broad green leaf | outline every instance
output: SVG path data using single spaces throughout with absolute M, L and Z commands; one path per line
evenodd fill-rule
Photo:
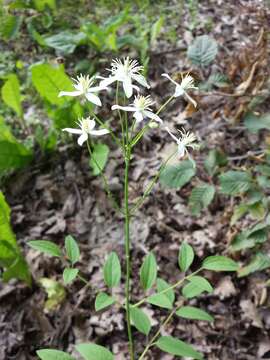
M 80 258 L 80 251 L 77 243 L 75 239 L 70 235 L 69 235 L 65 237 L 65 247 L 67 255 L 73 266 L 76 262 L 78 262 Z
M 195 175 L 196 171 L 192 162 L 188 160 L 184 160 L 178 165 L 174 166 L 170 165 L 165 167 L 165 168 L 161 173 L 160 177 L 160 181 L 162 185 L 170 188 L 175 188 L 180 189 L 191 180 L 191 178 Z
M 38 356 L 41 360 L 75 360 L 75 358 L 70 355 L 69 354 L 62 351 L 51 349 L 41 349 L 43 350 L 39 350 L 36 352 Z
M 163 351 L 173 355 L 195 359 L 202 360 L 203 356 L 198 352 L 190 345 L 178 339 L 174 338 L 171 336 L 161 336 L 155 344 L 157 347 Z
M 78 274 L 79 270 L 74 268 L 65 268 L 63 274 L 63 276 L 64 284 L 67 285 L 74 281 L 76 278 Z
M 244 120 L 244 124 L 247 129 L 252 133 L 257 133 L 259 130 L 264 129 L 270 130 L 270 113 L 267 113 L 260 116 L 256 115 L 252 113 L 248 113 L 245 117 Z
M 230 224 L 233 225 L 242 217 L 248 212 L 248 205 L 244 204 L 240 204 L 234 208 L 234 210 L 233 214 L 231 218 Z
M 103 170 L 107 162 L 109 153 L 109 149 L 107 145 L 106 144 L 98 143 L 94 145 L 94 147 L 91 158 L 90 159 L 90 167 L 91 165 L 93 175 L 99 175 Z
M 223 87 L 227 87 L 229 82 L 228 81 L 228 77 L 227 79 L 226 75 L 219 73 L 212 73 L 206 81 L 199 84 L 199 89 L 205 91 L 209 91 L 213 89 L 215 87 L 221 88 Z
M 173 306 L 171 300 L 164 294 L 166 293 L 162 294 L 157 293 L 152 295 L 148 297 L 147 298 L 147 302 L 153 305 L 155 305 L 159 307 L 168 309 L 172 309 Z
M 46 6 L 47 6 L 52 10 L 56 10 L 56 1 L 54 0 L 33 0 L 34 5 L 36 9 L 37 10 L 41 12 L 41 11 L 46 10 Z
M 107 259 L 103 268 L 104 280 L 107 286 L 111 288 L 119 285 L 121 277 L 121 267 L 120 262 L 118 256 L 115 252 L 112 252 Z
M 188 279 L 189 283 L 185 285 L 182 289 L 182 292 L 183 296 L 189 299 L 195 297 L 199 295 L 205 291 L 209 293 L 210 293 L 214 290 L 213 289 L 210 283 L 204 278 L 200 276 L 195 276 L 195 275 Z
M 248 275 L 252 273 L 257 271 L 261 271 L 265 269 L 270 268 L 270 258 L 268 255 L 261 253 L 257 253 L 252 259 L 249 264 L 243 267 L 238 270 L 238 277 L 243 277 Z
M 84 42 L 86 40 L 86 36 L 84 33 L 80 32 L 76 34 L 70 31 L 66 30 L 62 31 L 57 34 L 47 37 L 44 38 L 45 42 L 46 45 L 53 48 L 58 51 L 62 54 L 65 55 L 72 54 L 77 46 Z
M 149 289 L 155 284 L 157 275 L 157 266 L 155 257 L 153 253 L 149 253 L 145 258 L 141 267 L 140 272 L 140 283 L 144 290 L 148 290 Z
M 3 101 L 15 111 L 19 117 L 22 117 L 23 113 L 21 102 L 20 86 L 18 78 L 16 74 L 10 74 L 4 84 L 1 90 Z
M 189 268 L 191 265 L 194 259 L 194 252 L 192 248 L 188 243 L 184 242 L 183 242 L 181 246 L 179 251 L 178 262 L 181 271 L 186 272 Z
M 131 307 L 130 309 L 130 313 L 132 322 L 136 328 L 137 330 L 146 335 L 148 335 L 151 329 L 151 324 L 149 319 L 147 315 L 140 309 L 135 307 Z
M 88 343 L 84 343 L 86 344 L 80 344 L 75 346 L 76 349 L 81 355 L 85 360 L 113 360 L 114 358 L 113 354 L 107 349 L 104 347 L 99 345 Z
M 61 257 L 62 255 L 62 253 L 60 247 L 56 244 L 50 241 L 44 240 L 32 240 L 34 241 L 29 241 L 27 244 L 34 249 L 49 255 L 57 257 Z
M 212 322 L 215 319 L 205 311 L 201 309 L 191 306 L 183 306 L 178 310 L 177 309 L 176 314 L 179 316 L 184 318 L 197 320 L 208 321 Z
M 259 166 L 258 164 L 255 168 L 255 170 L 259 172 L 263 175 L 269 177 L 270 177 L 270 167 L 269 165 L 261 164 Z
M 243 193 L 247 191 L 251 188 L 252 184 L 252 180 L 251 176 L 247 172 L 239 171 L 228 171 L 228 172 L 221 174 L 219 177 L 220 182 L 221 186 L 221 191 L 223 194 L 232 195 L 237 195 Z
M 150 44 L 153 45 L 158 37 L 162 29 L 164 22 L 164 17 L 162 16 L 160 16 L 158 20 L 152 25 L 151 29 Z
M 205 209 L 212 201 L 214 197 L 215 193 L 215 186 L 204 183 L 201 184 L 193 188 L 191 194 L 189 198 L 189 205 L 191 209 L 193 215 L 198 215 L 202 209 Z
M 46 278 L 41 278 L 39 281 L 42 286 L 45 290 L 47 294 L 47 299 L 45 303 L 45 309 L 51 311 L 49 310 L 54 310 L 65 300 L 66 296 L 66 291 L 63 285 L 56 281 L 52 279 Z
M 213 176 L 216 172 L 219 167 L 224 166 L 228 163 L 228 162 L 227 158 L 225 154 L 219 150 L 213 149 L 214 150 L 210 150 L 204 162 L 204 166 L 207 171 L 209 175 Z
M 19 14 L 14 15 L 10 15 L 6 14 L 0 17 L 1 24 L 0 33 L 0 37 L 6 41 L 8 41 L 17 37 L 23 18 L 24 17 L 17 15 Z
M 72 82 L 65 73 L 62 67 L 54 67 L 48 64 L 38 64 L 31 67 L 32 76 L 32 80 L 33 84 L 40 95 L 52 104 L 59 105 L 63 105 L 67 101 L 65 97 L 58 97 L 60 91 L 70 91 L 74 90 L 72 86 Z
M 158 293 L 162 292 L 167 289 L 171 287 L 171 285 L 169 284 L 164 280 L 160 278 L 157 278 L 157 289 Z M 175 296 L 174 291 L 175 290 L 171 289 L 163 293 L 169 300 L 172 304 L 173 304 L 175 300 Z
M 24 281 L 29 285 L 31 285 L 31 275 L 29 271 L 28 266 L 26 262 L 22 256 L 18 246 L 17 241 L 15 235 L 12 230 L 10 222 L 10 213 L 11 211 L 9 206 L 5 199 L 4 195 L 0 190 L 0 266 L 4 268 L 4 271 L 2 275 L 4 281 L 8 281 L 12 278 L 17 278 Z
M 112 297 L 103 292 L 99 293 L 98 293 L 95 300 L 95 310 L 98 311 L 103 310 L 103 309 L 108 307 L 115 303 L 115 299 Z
M 215 58 L 217 54 L 218 50 L 218 46 L 216 41 L 207 35 L 203 35 L 198 37 L 197 37 L 193 43 L 188 47 L 187 55 L 190 60 L 195 65 L 203 67 L 209 65 Z
M 204 269 L 208 270 L 217 271 L 237 271 L 239 267 L 237 263 L 231 259 L 224 256 L 209 256 L 204 260 L 202 265 Z

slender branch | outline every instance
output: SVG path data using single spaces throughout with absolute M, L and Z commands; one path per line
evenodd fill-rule
M 102 170 L 100 166 L 93 155 L 90 144 L 89 140 L 88 138 L 87 143 L 88 151 L 91 158 L 94 162 L 98 169 L 103 180 L 105 190 L 114 207 L 117 211 L 123 215 L 123 211 L 122 211 L 114 198 L 114 197 L 109 187 L 108 182 L 108 181 Z
M 162 105 L 161 106 L 156 113 L 157 116 L 161 111 L 162 113 L 162 111 L 174 98 L 174 96 L 172 96 Z
M 145 199 L 150 193 L 152 190 L 152 189 L 158 180 L 160 176 L 160 175 L 171 158 L 174 157 L 177 152 L 176 150 L 174 153 L 170 155 L 160 167 L 159 171 L 157 173 L 150 183 L 148 185 L 146 189 L 141 197 L 135 204 L 132 208 L 130 213 L 131 213 L 132 216 L 136 210 L 142 205 Z
M 178 282 L 171 286 L 157 293 L 160 295 L 165 293 L 169 291 L 169 290 L 173 290 L 175 288 L 179 286 L 185 281 L 189 279 L 193 276 L 197 274 L 201 271 L 203 270 L 203 268 L 199 268 L 199 269 L 187 276 L 186 276 L 178 281 Z M 147 301 L 148 297 L 149 296 L 145 297 L 138 302 L 131 306 L 133 307 L 137 307 L 143 304 L 143 303 Z

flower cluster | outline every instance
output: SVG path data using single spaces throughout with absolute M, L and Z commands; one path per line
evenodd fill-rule
M 102 105 L 101 101 L 97 93 L 103 90 L 107 90 L 109 85 L 115 82 L 122 83 L 124 92 L 127 98 L 131 98 L 135 89 L 138 93 L 140 90 L 138 86 L 132 83 L 136 82 L 147 89 L 151 88 L 142 74 L 143 68 L 136 60 L 130 60 L 128 56 L 122 61 L 118 59 L 112 61 L 109 77 L 92 77 L 80 75 L 75 79 L 73 79 L 75 91 L 61 91 L 58 96 L 70 96 L 74 97 L 79 96 L 85 98 L 92 103 L 98 106 Z M 128 112 L 132 112 L 136 123 L 140 123 L 147 118 L 161 124 L 163 123 L 162 119 L 151 108 L 154 103 L 149 96 L 136 95 L 132 104 L 125 106 L 121 106 L 117 104 L 112 106 L 112 110 L 120 110 Z M 94 130 L 96 124 L 95 120 L 88 118 L 79 119 L 78 128 L 66 128 L 62 130 L 79 136 L 78 143 L 81 147 L 87 139 L 89 135 L 98 136 L 108 134 L 108 130 L 104 128 L 98 130 Z M 188 148 L 194 149 L 197 147 L 195 135 L 184 130 L 180 131 L 180 137 L 178 138 L 170 131 L 168 127 L 164 127 L 177 144 L 179 157 L 189 155 Z M 194 85 L 194 79 L 189 74 L 182 78 L 181 83 L 177 83 L 167 74 L 161 74 L 171 81 L 175 86 L 175 90 L 172 97 L 175 98 L 182 96 L 186 96 L 189 101 L 196 107 L 196 101 L 188 94 L 188 90 L 198 89 Z M 99 85 L 94 86 L 96 79 L 101 79 Z

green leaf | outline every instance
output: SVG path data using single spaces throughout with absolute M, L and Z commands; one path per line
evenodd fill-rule
M 72 54 L 77 46 L 81 44 L 86 40 L 86 36 L 84 33 L 80 32 L 76 34 L 70 31 L 66 30 L 65 31 L 59 32 L 60 33 L 45 38 L 45 44 L 50 47 L 51 47 L 60 52 L 61 54 L 65 55 Z
M 195 65 L 203 67 L 209 65 L 216 57 L 218 50 L 217 42 L 213 39 L 207 35 L 204 35 L 197 37 L 193 43 L 188 47 L 187 55 L 190 60 Z
M 205 91 L 209 91 L 213 89 L 215 87 L 221 88 L 223 87 L 227 87 L 228 85 L 228 79 L 226 76 L 226 75 L 219 73 L 212 73 L 206 81 L 207 82 L 200 83 L 199 85 L 199 89 Z
M 219 150 L 213 149 L 214 150 L 210 150 L 204 162 L 204 166 L 209 175 L 213 176 L 216 172 L 219 167 L 224 166 L 228 163 L 228 160 L 225 154 Z
M 248 275 L 252 273 L 257 271 L 261 271 L 270 267 L 270 258 L 268 255 L 261 253 L 257 253 L 252 259 L 249 264 L 243 267 L 238 270 L 238 277 L 243 277 Z
M 80 344 L 75 346 L 76 350 L 80 353 L 85 360 L 113 360 L 114 358 L 113 354 L 108 350 L 104 347 L 99 345 L 88 343 L 84 343 L 86 344 Z
M 34 249 L 49 255 L 57 257 L 61 257 L 62 255 L 62 253 L 60 247 L 56 244 L 50 241 L 44 240 L 35 240 L 33 241 L 29 241 L 27 244 Z
M 215 186 L 204 183 L 201 184 L 197 186 L 198 187 L 193 188 L 191 194 L 189 198 L 189 205 L 191 209 L 193 215 L 198 215 L 202 209 L 205 209 L 212 201 L 214 197 L 215 193 Z
M 164 17 L 162 16 L 160 16 L 158 20 L 152 25 L 151 30 L 150 40 L 150 44 L 153 45 L 158 37 L 162 29 L 164 22 Z
M 214 290 L 213 289 L 210 283 L 204 278 L 200 276 L 195 276 L 195 275 L 188 279 L 189 283 L 184 286 L 182 290 L 182 292 L 183 296 L 189 299 L 195 297 L 199 295 L 205 291 L 209 293 L 210 293 Z
M 224 256 L 209 256 L 204 260 L 202 265 L 204 269 L 208 270 L 217 271 L 237 271 L 239 267 L 237 263 L 231 259 Z
M 62 67 L 54 67 L 48 64 L 38 64 L 31 67 L 32 76 L 32 80 L 33 84 L 40 95 L 52 104 L 59 105 L 63 105 L 67 101 L 65 97 L 58 97 L 60 91 L 72 91 L 73 89 L 71 81 L 65 73 Z
M 184 242 L 183 242 L 181 246 L 179 251 L 178 262 L 181 271 L 186 272 L 189 268 L 191 265 L 194 259 L 194 252 L 192 248 L 188 243 Z
M 6 14 L 0 17 L 1 25 L 0 32 L 0 36 L 6 41 L 8 41 L 16 38 L 19 32 L 23 18 L 24 17 L 17 15 L 19 14 L 14 15 L 10 15 Z
M 234 210 L 233 214 L 231 218 L 230 224 L 233 225 L 243 216 L 248 212 L 248 205 L 244 204 L 240 204 L 240 205 L 235 207 Z
M 43 350 L 39 350 L 36 352 L 38 356 L 41 360 L 75 360 L 75 358 L 70 355 L 69 354 L 62 351 L 51 349 L 41 349 Z
M 206 312 L 205 311 L 195 307 L 191 306 L 184 306 L 177 310 L 176 313 L 177 315 L 184 318 L 198 320 L 206 321 L 210 321 L 210 322 L 214 321 L 214 318 Z
M 172 309 L 172 303 L 168 297 L 164 294 L 166 293 L 162 294 L 157 293 L 152 295 L 148 297 L 147 298 L 147 302 L 153 305 L 155 305 L 159 307 L 168 309 Z
M 67 255 L 73 266 L 76 262 L 78 262 L 80 258 L 80 251 L 77 243 L 75 239 L 70 235 L 69 235 L 65 237 L 65 247 Z
M 23 113 L 21 102 L 20 86 L 18 78 L 15 74 L 10 74 L 4 84 L 1 90 L 2 97 L 4 102 L 9 106 L 16 112 L 18 116 L 22 117 Z
M 151 324 L 149 319 L 147 315 L 140 309 L 135 307 L 131 307 L 130 310 L 131 319 L 136 329 L 147 336 L 149 333 L 151 329 Z
M 171 287 L 171 285 L 169 284 L 164 280 L 160 278 L 157 278 L 157 287 L 158 293 L 162 292 L 167 289 Z M 174 291 L 175 290 L 171 289 L 163 293 L 169 300 L 172 304 L 173 304 L 175 300 L 175 296 Z
M 267 113 L 260 116 L 256 115 L 252 113 L 248 113 L 245 117 L 244 120 L 244 124 L 247 129 L 252 133 L 257 133 L 259 130 L 264 129 L 270 130 L 270 113 Z
M 196 171 L 192 162 L 188 160 L 184 160 L 178 165 L 174 166 L 170 165 L 171 166 L 166 166 L 164 170 L 161 173 L 160 177 L 160 181 L 162 185 L 170 188 L 175 188 L 180 189 L 191 180 L 191 178 L 195 175 Z
M 107 286 L 111 288 L 119 285 L 121 277 L 121 267 L 120 262 L 118 256 L 115 252 L 112 252 L 109 256 L 105 263 L 103 270 L 104 276 L 104 280 Z
M 195 359 L 202 360 L 203 356 L 198 352 L 190 345 L 178 339 L 174 338 L 170 336 L 161 336 L 156 343 L 156 346 L 163 351 L 173 355 Z
M 24 281 L 29 285 L 31 285 L 31 276 L 26 262 L 22 256 L 19 249 L 15 235 L 12 230 L 10 222 L 10 213 L 11 211 L 9 206 L 5 199 L 4 195 L 0 190 L 0 266 L 5 269 L 2 276 L 4 281 L 8 281 L 12 278 L 17 278 Z
M 95 310 L 98 311 L 103 310 L 103 309 L 108 307 L 115 303 L 115 299 L 112 297 L 103 292 L 99 293 L 98 294 L 95 301 Z
M 155 257 L 153 253 L 149 253 L 145 258 L 141 268 L 140 271 L 140 283 L 144 290 L 148 290 L 149 289 L 155 284 L 157 275 L 157 266 Z
M 63 276 L 64 284 L 67 285 L 73 282 L 77 276 L 79 271 L 78 269 L 70 268 L 65 268 L 63 274 Z
M 109 148 L 106 144 L 98 143 L 94 145 L 94 147 L 93 152 L 90 161 L 90 167 L 91 165 L 93 175 L 95 175 L 95 176 L 100 174 L 104 168 L 107 162 L 109 153 Z
M 227 171 L 229 172 L 224 173 L 219 176 L 220 183 L 221 185 L 221 191 L 223 194 L 232 195 L 237 195 L 243 193 L 247 191 L 251 188 L 252 184 L 252 179 L 250 175 L 248 173 L 240 171 Z

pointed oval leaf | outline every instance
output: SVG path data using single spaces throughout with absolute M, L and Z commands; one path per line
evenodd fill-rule
M 174 338 L 170 336 L 161 336 L 156 343 L 156 346 L 163 351 L 173 355 L 187 357 L 194 359 L 202 360 L 203 359 L 203 355 L 198 352 L 190 345 L 178 339 Z
M 181 189 L 184 185 L 188 183 L 193 176 L 195 175 L 196 171 L 192 162 L 188 160 L 183 160 L 180 164 L 175 166 L 173 165 L 169 165 L 165 167 L 160 176 L 160 181 L 162 185 L 170 188 L 174 188 Z
M 183 306 L 178 310 L 177 309 L 176 314 L 181 317 L 189 319 L 207 321 L 211 322 L 215 319 L 205 311 L 195 307 L 191 306 Z
M 75 358 L 70 355 L 69 354 L 62 351 L 51 349 L 41 349 L 43 350 L 39 350 L 36 352 L 38 356 L 41 360 L 75 360 Z
M 155 257 L 153 253 L 149 253 L 144 260 L 144 261 L 140 270 L 140 282 L 144 290 L 148 290 L 149 289 L 153 286 L 156 281 L 157 273 L 157 266 Z
M 63 274 L 63 276 L 64 284 L 67 285 L 73 282 L 77 276 L 79 271 L 78 269 L 72 268 L 65 268 Z
M 60 247 L 56 244 L 50 241 L 44 240 L 33 240 L 35 241 L 30 241 L 29 240 L 28 245 L 34 249 L 49 255 L 57 257 L 61 257 L 62 255 L 62 253 Z
M 69 235 L 65 237 L 65 247 L 67 255 L 73 266 L 77 261 L 78 263 L 80 256 L 80 251 L 77 243 L 75 239 L 70 235 Z
M 104 347 L 99 345 L 88 343 L 83 343 L 85 344 L 80 344 L 75 347 L 76 349 L 82 356 L 85 360 L 113 360 L 114 358 L 113 354 L 107 349 Z
M 203 292 L 205 291 L 209 293 L 210 293 L 214 290 L 213 289 L 210 283 L 204 278 L 200 276 L 192 276 L 188 281 L 190 282 L 189 283 L 183 287 L 182 292 L 183 296 L 187 298 L 192 298 L 199 295 Z
M 212 38 L 207 35 L 201 35 L 203 36 L 198 36 L 195 40 L 188 48 L 187 56 L 192 62 L 194 64 L 198 66 L 206 66 L 210 64 L 215 58 L 217 54 L 218 50 L 217 42 Z
M 171 285 L 169 284 L 164 280 L 160 278 L 158 278 L 157 281 L 157 288 L 158 292 L 162 292 L 171 287 Z M 163 293 L 169 300 L 172 304 L 174 303 L 175 299 L 175 294 L 173 289 L 170 289 Z
M 220 175 L 219 177 L 221 188 L 221 193 L 229 195 L 237 195 L 243 193 L 247 191 L 251 188 L 252 184 L 252 178 L 250 174 L 246 172 L 242 171 L 229 171 Z
M 23 112 L 22 110 L 21 101 L 20 86 L 18 78 L 15 74 L 10 74 L 2 88 L 2 97 L 5 103 L 9 106 L 16 112 L 18 116 L 22 116 Z
M 153 305 L 155 305 L 159 307 L 168 309 L 172 309 L 172 307 L 173 307 L 171 302 L 165 294 L 161 294 L 157 293 L 152 295 L 147 298 L 147 302 Z
M 151 323 L 148 317 L 141 309 L 133 307 L 131 307 L 130 310 L 131 319 L 133 323 L 137 330 L 146 335 L 148 335 L 151 329 Z
M 95 301 L 95 310 L 98 311 L 99 311 L 110 306 L 115 303 L 115 299 L 112 297 L 103 292 L 99 293 L 98 294 Z
M 192 263 L 194 259 L 194 252 L 191 246 L 185 242 L 181 245 L 179 252 L 179 255 L 178 260 L 179 266 L 182 271 L 185 272 L 188 270 Z
M 204 260 L 202 265 L 204 269 L 215 271 L 237 271 L 239 268 L 238 264 L 236 262 L 231 259 L 224 256 L 209 256 Z
M 111 288 L 116 286 L 120 283 L 121 275 L 121 267 L 120 262 L 118 256 L 115 252 L 112 252 L 107 259 L 104 266 L 103 270 L 104 276 L 104 280 L 107 286 Z

